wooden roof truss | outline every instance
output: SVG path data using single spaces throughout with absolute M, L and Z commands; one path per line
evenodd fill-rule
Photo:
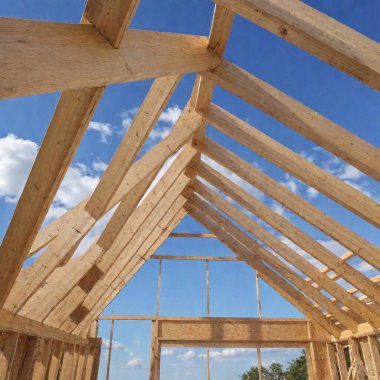
M 218 85 L 256 107 L 376 180 L 380 180 L 380 153 L 379 149 L 260 79 L 223 58 L 235 13 L 240 15 L 358 79 L 375 89 L 380 90 L 380 48 L 379 44 L 297 0 L 217 0 L 209 38 L 128 29 L 139 0 L 89 0 L 80 25 L 24 20 L 0 19 L 0 45 L 2 74 L 0 80 L 0 97 L 4 98 L 58 91 L 63 91 L 28 179 L 0 248 L 0 303 L 3 311 L 29 318 L 64 332 L 80 335 L 87 331 L 91 324 L 188 213 L 243 260 L 257 271 L 262 279 L 302 312 L 337 338 L 345 329 L 356 333 L 360 324 L 367 323 L 375 330 L 380 328 L 380 307 L 379 276 L 368 278 L 347 261 L 357 256 L 380 270 L 380 249 L 231 151 L 205 136 L 205 128 L 210 125 L 349 210 L 375 227 L 380 227 L 380 206 L 372 199 L 212 102 L 213 88 Z M 107 84 L 156 78 L 93 194 L 43 229 L 40 228 Z M 200 156 L 206 156 L 237 175 L 345 247 L 348 253 L 340 258 L 292 223 L 207 164 Z M 191 98 L 170 134 L 137 161 L 137 155 L 184 74 L 198 72 Z M 97 221 L 116 206 L 106 227 L 82 256 L 73 257 L 75 250 Z M 244 208 L 326 266 L 321 270 L 240 209 L 236 204 Z M 175 158 L 169 168 L 147 193 L 161 168 L 175 154 Z M 22 268 L 24 260 L 42 250 L 33 265 Z M 348 290 L 338 284 L 337 279 L 343 279 L 353 287 Z M 233 200 L 233 205 L 221 193 Z

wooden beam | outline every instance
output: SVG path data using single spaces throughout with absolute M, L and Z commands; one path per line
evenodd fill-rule
M 82 321 L 74 331 L 77 333 L 84 331 L 91 322 L 96 319 L 99 315 L 119 293 L 120 291 L 128 282 L 140 268 L 144 265 L 146 258 L 148 258 L 155 253 L 156 249 L 165 241 L 168 235 L 179 223 L 187 213 L 181 208 L 179 212 L 173 217 L 164 230 L 160 232 L 160 226 L 156 227 L 156 231 L 150 236 L 149 240 L 154 241 L 148 249 L 141 246 L 135 257 L 140 256 L 141 260 L 131 269 L 129 265 L 123 269 L 122 273 L 116 281 L 114 281 L 113 286 L 108 288 L 101 298 L 98 301 L 86 318 Z M 159 232 L 159 237 L 153 236 L 157 230 Z M 120 278 L 124 279 L 121 281 L 118 279 Z
M 257 223 L 250 218 L 243 212 L 232 206 L 231 204 L 199 182 L 194 183 L 194 191 L 207 201 L 212 204 L 220 210 L 238 223 L 250 233 L 259 239 L 267 246 L 272 249 L 290 264 L 305 274 L 308 275 L 323 288 L 330 293 L 339 293 L 342 304 L 349 296 L 345 290 L 339 287 L 336 283 L 329 279 L 316 268 L 300 255 L 276 238 Z M 325 297 L 318 297 L 319 301 L 323 307 L 331 311 L 331 314 L 341 323 L 353 331 L 357 330 L 358 323 L 345 312 L 335 305 Z M 300 290 L 306 292 L 311 297 L 315 296 L 315 292 L 307 292 L 311 289 L 302 280 L 302 285 L 298 286 Z M 268 257 L 268 254 L 266 253 L 263 257 Z
M 224 344 L 228 347 L 238 342 L 245 346 L 250 343 L 278 343 L 280 348 L 283 342 L 292 342 L 299 343 L 301 347 L 307 342 L 315 339 L 315 341 L 322 341 L 322 339 L 313 338 L 309 338 L 308 327 L 308 322 L 296 320 L 256 319 L 247 318 L 243 320 L 232 318 L 228 320 L 224 320 L 219 318 L 211 318 L 207 320 L 194 320 L 190 319 L 174 320 L 162 319 L 155 322 L 159 324 L 159 339 L 163 345 L 176 343 L 186 345 L 194 344 L 197 346 L 204 345 L 211 346 L 214 344 Z
M 210 139 L 206 138 L 197 146 L 201 152 L 220 164 L 233 172 L 259 190 L 296 214 L 318 229 L 338 242 L 342 245 L 373 265 L 380 269 L 380 249 L 343 225 L 298 195 L 294 193 L 260 170 L 230 151 Z
M 82 264 L 83 268 L 77 265 L 77 269 L 71 269 L 75 274 L 65 273 L 71 281 L 64 281 L 64 288 L 58 293 L 58 297 L 48 297 L 48 303 L 42 315 L 35 306 L 33 316 L 43 320 L 47 323 L 56 327 L 60 327 L 60 322 L 76 308 L 87 297 L 91 298 L 98 283 L 102 282 L 109 272 L 113 275 L 112 268 L 123 268 L 123 262 L 128 261 L 129 256 L 135 253 L 133 246 L 139 247 L 138 242 L 143 243 L 149 232 L 149 225 L 157 225 L 165 212 L 179 195 L 188 182 L 186 177 L 180 176 L 183 171 L 196 152 L 194 148 L 187 146 L 180 153 L 164 175 L 146 197 L 139 207 L 135 209 L 125 221 L 119 230 L 105 246 L 96 248 L 97 242 L 94 246 L 94 250 L 89 250 L 85 255 L 89 257 L 90 262 L 86 263 L 86 256 Z M 59 279 L 53 282 L 57 288 L 61 288 Z M 29 316 L 30 310 L 25 310 Z M 97 298 L 101 295 L 98 291 Z
M 70 260 L 67 264 L 54 270 L 44 282 L 43 286 L 37 289 L 31 296 L 18 313 L 39 321 L 43 321 L 44 319 L 68 293 L 86 274 L 96 262 L 110 247 L 113 241 L 118 235 L 144 195 L 154 179 L 156 172 L 152 176 L 148 176 L 128 194 L 122 200 L 101 234 L 79 258 Z
M 227 90 L 240 97 L 278 120 L 290 128 L 336 155 L 376 180 L 380 180 L 380 150 L 374 146 L 321 115 L 277 89 L 256 77 L 227 61 L 223 61 L 223 63 L 213 70 L 202 75 L 220 85 Z
M 274 164 L 327 196 L 370 223 L 377 227 L 380 227 L 380 205 L 370 198 L 316 165 L 310 162 L 270 137 L 249 125 L 233 115 L 217 106 L 212 103 L 204 115 L 213 126 L 219 130 L 247 147 Z
M 57 340 L 65 342 L 70 344 L 87 345 L 88 341 L 87 339 L 79 336 L 70 334 L 66 332 L 27 318 L 13 314 L 5 310 L 0 310 L 0 331 L 21 333 L 30 336 L 37 336 L 43 338 Z
M 1 332 L 0 335 L 0 380 L 7 380 L 9 379 L 16 351 L 19 337 L 19 333 L 11 333 Z
M 271 0 L 267 1 L 257 0 L 215 0 L 216 3 L 224 6 L 291 43 L 301 48 L 374 88 L 380 91 L 380 48 L 378 43 L 302 2 L 295 0 Z
M 225 220 L 226 224 L 229 228 L 230 232 L 221 228 L 216 222 L 209 218 L 198 209 L 190 204 L 186 204 L 185 208 L 189 213 L 193 217 L 206 228 L 217 235 L 221 242 L 223 243 L 252 267 L 260 273 L 260 277 L 265 281 L 290 303 L 301 311 L 309 318 L 314 320 L 334 336 L 340 336 L 340 329 L 331 322 L 316 309 L 312 306 L 306 297 L 299 291 L 278 275 L 261 261 L 256 254 L 252 253 L 249 249 L 233 236 L 233 231 L 236 231 L 232 224 Z
M 180 74 L 173 76 L 156 79 L 153 83 L 148 93 L 140 107 L 131 125 L 128 129 L 112 159 L 95 190 L 84 208 L 95 218 L 99 219 L 109 207 L 109 202 L 125 176 L 150 133 L 175 90 L 181 78 Z
M 10 295 L 5 307 L 11 311 L 18 310 L 57 266 L 62 265 L 71 257 L 80 241 L 88 232 L 97 221 L 84 210 L 86 199 L 63 216 L 40 232 L 42 237 L 39 241 L 40 246 L 44 246 L 47 240 L 52 240 L 53 245 L 45 250 L 34 264 L 21 272 L 22 276 L 19 276 L 15 286 Z M 108 205 L 107 212 L 122 199 L 128 192 L 133 190 L 139 183 L 156 170 L 172 155 L 182 147 L 185 142 L 189 139 L 199 126 L 199 122 L 202 118 L 194 112 L 190 112 L 185 109 L 169 135 L 150 150 L 130 168 Z M 54 238 L 59 235 L 59 239 Z M 35 244 L 35 249 L 39 248 Z
M 72 24 L 2 18 L 0 22 L 0 42 L 2 75 L 0 81 L 0 98 L 18 97 L 57 91 L 76 89 L 86 87 L 96 87 L 116 83 L 134 81 L 211 69 L 221 61 L 207 49 L 208 41 L 206 37 L 138 30 L 129 30 L 118 49 L 114 49 L 92 25 Z
M 142 204 L 131 216 L 119 235 L 107 251 L 103 253 L 79 283 L 73 287 L 67 295 L 49 314 L 45 321 L 49 324 L 58 327 L 60 327 L 65 319 L 72 313 L 72 321 L 77 324 L 81 322 L 81 318 L 77 317 L 79 310 L 91 310 L 94 303 L 96 303 L 107 288 L 124 267 L 136 253 L 138 249 L 146 240 L 153 228 L 158 225 L 160 221 L 179 195 L 188 182 L 187 178 L 183 176 L 171 178 L 174 182 L 171 184 L 166 181 L 169 177 L 165 178 L 157 184 L 157 188 L 149 194 Z M 169 171 L 169 176 L 178 175 L 176 167 L 173 171 Z
M 274 228 L 319 261 L 327 265 L 338 274 L 351 283 L 360 286 L 361 290 L 376 302 L 380 303 L 380 299 L 377 285 L 361 273 L 338 257 L 285 218 L 280 215 L 227 178 L 203 162 L 198 168 L 199 175 L 212 185 L 214 186 L 236 201 L 245 208 Z M 344 290 L 318 269 L 314 268 L 318 271 L 311 270 L 314 275 L 318 273 L 319 282 L 313 277 L 314 281 L 321 286 L 328 285 L 332 285 L 339 294 L 336 298 L 343 302 L 346 300 L 351 304 L 350 308 L 355 312 L 359 310 L 368 311 L 367 307 L 355 297 Z M 266 246 L 274 242 L 271 236 L 267 234 L 266 230 L 258 226 L 252 230 L 263 232 L 260 235 L 265 241 Z M 205 186 L 198 184 L 197 188 L 205 189 Z M 284 256 L 289 258 L 292 256 L 290 252 Z M 214 197 L 212 192 L 208 192 L 210 198 Z M 335 293 L 331 287 L 328 292 Z M 286 249 L 282 243 L 280 246 Z M 307 260 L 301 260 L 306 264 Z M 272 248 L 279 245 L 275 244 Z M 307 276 L 312 277 L 309 275 L 304 272 Z
M 54 198 L 60 184 L 66 172 L 84 134 L 95 109 L 95 107 L 103 92 L 103 88 L 96 88 L 79 91 L 69 91 L 62 95 L 52 119 L 20 198 L 15 211 L 0 247 L 0 307 L 2 307 L 12 287 L 42 223 Z
M 169 135 L 152 148 L 142 157 L 132 165 L 109 203 L 109 207 L 107 212 L 118 203 L 125 195 L 128 189 L 131 189 L 154 170 L 159 167 L 171 156 L 176 152 L 189 140 L 199 127 L 203 118 L 196 113 L 185 108 Z M 37 236 L 31 252 L 36 252 L 50 241 L 54 240 L 56 236 L 64 230 L 72 228 L 73 222 L 80 217 L 72 214 L 76 212 L 80 215 L 87 213 L 82 211 L 89 198 L 85 200 L 40 231 Z
M 129 0 L 125 1 L 121 0 L 88 0 L 84 11 L 83 18 L 90 23 L 109 41 L 112 46 L 116 48 L 120 47 L 123 38 L 127 29 L 128 29 L 131 22 L 141 0 Z

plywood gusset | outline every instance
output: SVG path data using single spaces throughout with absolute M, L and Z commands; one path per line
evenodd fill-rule
M 380 330 L 380 307 L 379 276 L 369 278 L 349 262 L 356 257 L 380 270 L 380 249 L 353 231 L 236 154 L 204 135 L 208 124 L 376 227 L 380 228 L 380 206 L 371 198 L 212 102 L 214 87 L 218 86 L 249 103 L 376 180 L 380 180 L 380 149 L 364 140 L 223 57 L 235 16 L 242 16 L 380 91 L 380 48 L 378 43 L 297 0 L 217 0 L 209 37 L 128 29 L 139 4 L 139 0 L 88 0 L 81 22 L 76 24 L 0 18 L 0 42 L 1 58 L 0 99 L 63 91 L 0 248 L 0 330 L 7 331 L 9 342 L 18 341 L 24 351 L 11 353 L 13 359 L 33 348 L 33 357 L 41 363 L 37 368 L 29 358 L 36 379 L 46 374 L 57 375 L 58 363 L 62 364 L 61 373 L 73 371 L 67 365 L 74 355 L 79 360 L 73 378 L 91 378 L 99 353 L 99 344 L 94 342 L 93 325 L 98 316 L 168 237 L 216 237 L 257 272 L 260 277 L 334 339 L 350 337 L 351 356 L 358 362 L 354 376 L 359 379 L 363 372 L 376 373 L 378 356 L 373 337 L 361 342 L 366 369 L 354 337 L 366 325 L 373 334 Z M 108 84 L 149 79 L 155 80 L 92 195 L 41 230 L 42 223 Z M 346 248 L 348 253 L 340 257 L 205 162 L 204 157 L 221 165 Z M 191 97 L 169 135 L 137 160 L 137 156 L 185 73 L 197 73 Z M 316 372 L 324 359 L 344 377 L 348 369 L 342 367 L 342 345 L 330 346 L 318 357 L 320 341 L 312 340 L 308 349 L 313 358 L 309 364 Z M 73 254 L 94 225 L 112 209 L 113 213 L 105 229 L 79 258 Z M 175 338 L 158 338 L 171 324 L 156 320 L 154 344 L 156 359 L 151 362 L 151 379 L 158 377 L 156 362 L 161 344 L 175 344 Z M 208 230 L 208 234 L 171 233 L 186 215 L 190 215 Z M 314 259 L 310 261 L 275 235 L 274 230 L 291 241 Z M 44 249 L 32 266 L 22 268 L 24 260 Z M 176 156 L 161 178 L 156 178 L 166 161 Z M 348 289 L 338 283 L 339 278 L 351 285 Z M 50 362 L 45 362 L 46 352 L 50 353 Z M 176 338 L 183 343 L 183 335 Z

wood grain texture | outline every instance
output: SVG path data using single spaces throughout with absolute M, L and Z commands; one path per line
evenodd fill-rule
M 91 25 L 73 24 L 11 19 L 0 19 L 0 42 L 2 75 L 0 79 L 0 98 L 15 97 L 88 87 L 104 86 L 113 83 L 127 82 L 211 69 L 221 61 L 207 49 L 208 39 L 203 37 L 139 30 L 128 30 L 119 48 L 115 50 Z
M 291 43 L 301 48 L 374 88 L 380 91 L 380 44 L 369 38 L 298 0 L 215 0 L 216 3 L 224 6 Z

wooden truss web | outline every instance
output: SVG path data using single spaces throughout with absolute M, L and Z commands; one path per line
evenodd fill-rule
M 215 84 L 246 101 L 376 180 L 380 179 L 380 150 L 223 57 L 235 13 L 242 16 L 336 67 L 375 89 L 380 90 L 380 45 L 297 0 L 217 0 L 209 38 L 128 29 L 139 0 L 89 0 L 80 25 L 9 19 L 0 19 L 0 44 L 1 58 L 0 98 L 5 98 L 59 91 L 63 91 L 37 157 L 0 248 L 0 283 L 1 325 L 10 327 L 12 315 L 23 326 L 45 326 L 48 332 L 67 340 L 87 332 L 91 324 L 152 255 L 187 214 L 192 216 L 244 261 L 258 272 L 261 278 L 304 314 L 338 339 L 345 329 L 357 334 L 364 323 L 375 331 L 380 328 L 380 307 L 379 276 L 369 278 L 347 262 L 356 256 L 380 270 L 380 249 L 231 151 L 205 136 L 207 124 L 217 129 L 376 227 L 380 227 L 380 206 L 372 199 L 268 136 L 211 101 Z M 43 229 L 42 223 L 107 84 L 156 78 L 93 194 Z M 339 257 L 201 159 L 201 155 L 220 164 L 346 248 L 347 253 Z M 195 85 L 190 99 L 170 134 L 137 161 L 137 155 L 184 74 L 197 72 Z M 115 206 L 115 211 L 104 230 L 81 257 L 73 257 L 75 250 L 97 221 Z M 322 270 L 276 237 L 272 230 L 276 230 L 325 266 Z M 169 168 L 147 193 L 160 170 L 175 153 L 175 158 Z M 23 261 L 44 248 L 32 266 L 22 268 Z M 235 206 L 240 205 L 271 227 L 271 231 Z M 348 290 L 337 283 L 340 278 L 352 286 Z

